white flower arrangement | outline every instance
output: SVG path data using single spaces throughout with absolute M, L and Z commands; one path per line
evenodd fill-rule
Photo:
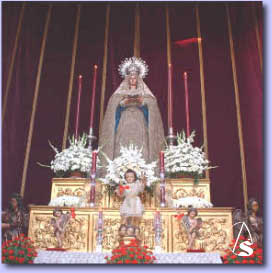
M 70 146 L 60 152 L 59 152 L 57 148 L 55 147 L 49 142 L 49 144 L 56 154 L 54 160 L 52 160 L 50 166 L 38 164 L 45 167 L 50 167 L 53 172 L 60 176 L 59 174 L 63 175 L 69 172 L 75 171 L 79 171 L 86 174 L 86 173 L 90 172 L 92 163 L 92 151 L 87 145 L 87 141 L 88 137 L 85 132 L 82 136 L 77 139 L 73 138 L 75 137 L 69 138 L 69 142 Z M 98 157 L 97 160 L 97 168 L 101 167 L 100 166 L 100 162 Z
M 107 160 L 108 164 L 106 168 L 107 172 L 105 178 L 101 179 L 104 184 L 119 184 L 125 182 L 124 174 L 129 168 L 135 171 L 138 177 L 141 177 L 143 173 L 147 179 L 146 186 L 149 187 L 155 182 L 159 180 L 159 178 L 155 176 L 155 169 L 157 165 L 157 161 L 147 164 L 144 159 L 142 153 L 142 148 L 140 149 L 132 144 L 127 147 L 121 146 L 120 152 L 120 156 L 111 161 L 104 153 Z
M 177 145 L 166 145 L 165 156 L 165 166 L 166 172 L 170 174 L 181 173 L 193 173 L 200 177 L 203 174 L 205 170 L 210 169 L 215 167 L 208 166 L 209 162 L 206 158 L 206 156 L 203 150 L 203 146 L 199 148 L 200 147 L 195 147 L 191 144 L 194 142 L 195 132 L 194 130 L 188 138 L 186 138 L 184 130 L 181 134 L 177 133 Z
M 80 207 L 81 198 L 77 196 L 74 196 L 64 195 L 53 199 L 50 201 L 49 206 L 63 207 L 67 206 L 68 207 Z
M 172 204 L 174 208 L 178 208 L 183 207 L 187 208 L 190 206 L 192 206 L 194 208 L 209 208 L 213 207 L 213 204 L 206 200 L 202 198 L 197 197 L 193 196 L 195 197 L 185 197 L 177 199 L 172 199 Z

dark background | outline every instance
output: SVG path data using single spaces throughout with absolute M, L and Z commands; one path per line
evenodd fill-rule
M 209 157 L 211 164 L 219 167 L 210 171 L 211 183 L 211 200 L 215 206 L 243 207 L 242 175 L 233 81 L 226 13 L 224 2 L 201 3 L 199 9 L 204 61 Z M 46 46 L 31 148 L 24 200 L 26 204 L 46 205 L 50 201 L 51 181 L 53 174 L 49 169 L 38 166 L 37 161 L 49 165 L 55 154 L 48 144 L 48 139 L 61 150 L 64 126 L 77 6 L 79 2 L 53 2 L 53 6 Z M 49 2 L 27 2 L 22 27 L 8 99 L 6 117 L 2 127 L 2 206 L 6 207 L 11 193 L 20 191 L 26 146 L 33 100 L 34 90 L 42 38 Z M 262 38 L 262 2 L 229 2 L 237 68 L 238 82 L 241 110 L 249 197 L 257 197 L 262 203 L 263 199 L 263 96 L 262 87 L 263 83 L 257 44 L 254 18 L 252 14 L 252 7 L 257 14 L 258 27 Z M 174 41 L 196 37 L 195 3 L 173 2 L 169 3 L 172 50 L 174 102 L 174 128 L 179 131 L 185 127 L 184 87 L 182 77 L 184 71 L 189 72 L 189 81 L 191 128 L 197 130 L 196 145 L 203 145 L 203 134 L 198 47 L 195 43 L 182 48 L 174 45 Z M 95 120 L 95 135 L 98 136 L 101 86 L 104 44 L 105 15 L 107 2 L 82 3 L 69 129 L 69 135 L 73 133 L 77 98 L 77 76 L 83 74 L 83 86 L 80 115 L 80 133 L 88 132 L 93 64 L 98 64 L 98 75 Z M 167 60 L 165 14 L 165 2 L 140 3 L 141 57 L 149 64 L 150 72 L 145 81 L 157 98 L 164 123 L 165 131 L 167 133 Z M 117 68 L 122 60 L 133 55 L 135 2 L 111 3 L 105 107 L 109 98 L 121 81 Z M 22 2 L 2 2 L 2 90 L 5 91 L 6 84 L 19 15 Z

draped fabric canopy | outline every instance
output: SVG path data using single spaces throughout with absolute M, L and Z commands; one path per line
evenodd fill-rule
M 213 165 L 220 166 L 211 171 L 211 200 L 217 206 L 228 206 L 243 207 L 242 174 L 231 58 L 225 5 L 221 3 L 200 3 L 199 10 L 203 52 L 204 79 L 206 94 L 209 158 Z M 48 144 L 48 140 L 61 149 L 63 135 L 77 9 L 78 3 L 53 3 L 41 76 L 40 86 L 28 167 L 24 200 L 26 204 L 48 204 L 50 197 L 52 172 L 48 169 L 39 167 L 36 162 L 49 163 L 54 155 Z M 27 140 L 43 32 L 49 3 L 31 3 L 27 2 L 22 24 L 7 103 L 6 117 L 2 126 L 2 174 L 3 206 L 7 205 L 8 199 L 12 192 L 20 191 Z M 262 37 L 262 3 L 234 2 L 229 3 L 237 71 L 239 94 L 240 100 L 249 198 L 254 196 L 263 201 L 263 109 L 262 77 L 256 28 Z M 173 73 L 174 109 L 174 128 L 179 131 L 186 127 L 184 89 L 182 74 L 187 70 L 190 99 L 191 129 L 197 130 L 196 145 L 203 145 L 203 121 L 202 117 L 199 54 L 197 42 L 181 47 L 174 42 L 197 37 L 196 26 L 195 3 L 171 2 L 169 8 Z M 82 3 L 80 20 L 69 128 L 69 134 L 73 134 L 76 107 L 77 89 L 77 76 L 82 73 L 83 81 L 80 116 L 80 132 L 88 132 L 91 91 L 92 66 L 98 64 L 98 74 L 94 133 L 98 137 L 105 26 L 106 2 Z M 167 130 L 167 52 L 165 14 L 165 3 L 146 2 L 140 4 L 140 56 L 149 64 L 150 72 L 145 81 L 157 98 L 164 125 L 165 134 Z M 133 55 L 135 2 L 125 3 L 111 3 L 109 29 L 107 77 L 106 82 L 105 105 L 121 82 L 117 69 L 122 59 Z M 5 96 L 8 75 L 22 2 L 4 2 L 2 14 L 2 95 Z

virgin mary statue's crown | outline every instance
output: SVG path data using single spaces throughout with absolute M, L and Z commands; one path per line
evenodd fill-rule
M 119 68 L 118 70 L 120 74 L 123 78 L 127 76 L 135 73 L 139 75 L 139 77 L 144 78 L 145 78 L 148 72 L 148 67 L 146 63 L 141 58 L 135 57 L 130 57 L 132 58 L 127 58 L 124 60 L 122 62 L 119 66 Z

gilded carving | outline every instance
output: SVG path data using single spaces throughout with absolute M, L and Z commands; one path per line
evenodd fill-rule
M 227 249 L 229 243 L 232 238 L 230 233 L 231 223 L 228 223 L 227 219 L 222 217 L 206 218 L 206 219 L 202 217 L 203 221 L 202 226 L 199 231 L 200 237 L 196 239 L 196 248 L 204 248 L 206 252 L 221 251 Z M 188 240 L 186 231 L 180 220 L 175 219 L 173 224 L 174 235 L 174 241 L 173 245 L 176 251 L 186 251 L 188 244 Z
M 31 223 L 31 227 L 29 232 L 31 238 L 33 238 L 35 245 L 38 249 L 55 248 L 57 244 L 56 238 L 54 235 L 54 229 L 51 223 L 52 216 L 47 214 L 48 215 L 39 215 L 33 216 Z M 88 222 L 85 216 L 78 216 L 74 219 L 71 219 L 67 225 L 65 232 L 63 247 L 65 249 L 74 250 L 87 250 L 87 240 Z

